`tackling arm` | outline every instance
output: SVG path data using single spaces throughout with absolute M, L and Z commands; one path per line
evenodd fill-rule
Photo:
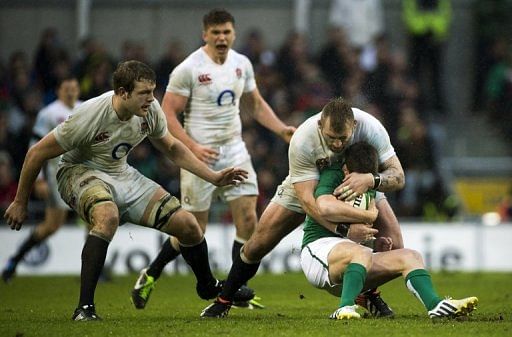
M 338 200 L 335 196 L 326 194 L 327 195 L 320 195 L 316 200 L 316 205 L 320 215 L 321 216 L 329 221 L 335 222 L 352 223 L 372 223 L 376 220 L 378 213 L 377 209 L 374 207 L 368 210 L 364 210 L 353 206 L 343 201 Z
M 381 182 L 378 190 L 382 192 L 386 192 L 395 191 L 399 190 L 403 188 L 405 183 L 405 177 L 403 169 L 399 159 L 396 155 L 383 162 L 380 166 L 379 170 L 379 174 L 381 178 Z M 372 181 L 372 188 L 373 186 L 373 179 Z
M 309 181 L 299 182 L 293 184 L 298 198 L 302 206 L 303 210 L 317 222 L 331 231 L 335 232 L 337 224 L 331 222 L 325 219 L 322 216 L 317 206 L 316 201 L 314 197 L 314 190 L 318 182 L 317 180 L 307 180 Z

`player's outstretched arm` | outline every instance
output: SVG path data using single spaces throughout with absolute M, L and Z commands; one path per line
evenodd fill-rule
M 25 158 L 21 172 L 16 195 L 14 200 L 5 212 L 4 217 L 11 229 L 19 230 L 26 218 L 28 200 L 33 186 L 39 172 L 42 166 L 46 160 L 56 157 L 64 153 L 65 151 L 57 142 L 53 132 L 50 133 L 30 148 Z
M 197 158 L 188 147 L 187 147 L 179 140 L 172 137 L 170 133 L 167 133 L 167 135 L 159 139 L 150 138 L 150 140 L 155 147 L 180 167 L 187 170 L 205 180 L 218 186 L 222 186 L 232 184 L 236 184 L 243 181 L 247 178 L 248 172 L 239 168 L 227 168 L 221 171 L 213 171 L 204 163 Z
M 170 92 L 166 92 L 162 102 L 162 108 L 166 116 L 168 128 L 170 133 L 188 147 L 198 159 L 208 164 L 213 164 L 218 158 L 218 152 L 211 148 L 197 143 L 188 135 L 178 119 L 177 116 L 184 111 L 189 98 Z
M 257 122 L 281 137 L 288 143 L 289 143 L 292 136 L 296 129 L 295 127 L 284 124 L 277 116 L 261 95 L 257 88 L 249 93 L 245 93 L 241 98 L 241 102 L 242 110 L 250 111 Z

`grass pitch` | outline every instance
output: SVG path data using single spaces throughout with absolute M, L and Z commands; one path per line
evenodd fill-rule
M 79 289 L 79 277 L 17 277 L 10 285 L 0 284 L 0 337 L 57 336 L 143 336 L 148 337 L 171 336 L 361 336 L 429 336 L 433 337 L 454 336 L 512 336 L 512 274 L 494 273 L 439 273 L 432 276 L 440 295 L 448 295 L 457 298 L 473 295 L 479 297 L 479 307 L 470 318 L 455 320 L 445 320 L 435 323 L 428 318 L 423 307 L 407 290 L 401 278 L 381 287 L 383 297 L 395 311 L 396 317 L 392 319 L 363 319 L 359 321 L 334 321 L 327 318 L 338 305 L 337 299 L 309 285 L 301 273 L 280 275 L 260 274 L 249 284 L 257 290 L 267 308 L 262 310 L 232 309 L 227 319 L 200 319 L 199 314 L 208 303 L 199 299 L 195 293 L 195 280 L 190 276 L 163 276 L 158 282 L 148 306 L 143 310 L 135 310 L 129 300 L 131 288 L 137 275 L 117 277 L 111 282 L 99 284 L 96 295 L 97 312 L 104 320 L 100 322 L 72 322 L 70 318 L 76 305 Z

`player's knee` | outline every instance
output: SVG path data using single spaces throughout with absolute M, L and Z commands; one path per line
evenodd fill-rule
M 187 211 L 181 209 L 175 213 L 164 226 L 162 226 L 161 230 L 166 233 L 174 236 L 182 243 L 189 244 L 193 244 L 197 243 L 201 241 L 204 235 L 202 230 L 194 215 Z
M 423 264 L 423 258 L 420 252 L 419 252 L 415 250 L 409 249 L 411 253 L 411 259 L 412 259 L 417 262 Z
M 370 267 L 372 260 L 372 250 L 371 250 L 364 246 L 357 244 L 353 244 L 350 248 L 350 252 L 352 252 L 352 260 L 355 260 L 366 267 Z
M 418 251 L 411 249 L 404 248 L 406 249 L 401 249 L 401 253 L 400 255 L 402 258 L 404 264 L 408 267 L 420 267 L 422 268 L 424 266 L 423 259 L 421 255 Z
M 51 223 L 47 225 L 49 226 L 45 226 L 42 232 L 42 233 L 45 238 L 54 234 L 61 226 L 59 223 Z
M 183 238 L 179 238 L 181 242 L 196 243 L 200 242 L 202 239 L 204 235 L 199 225 L 193 216 L 190 217 L 194 218 L 189 221 L 188 220 L 182 230 L 181 237 Z
M 253 231 L 256 225 L 257 221 L 257 216 L 255 211 L 248 211 L 243 214 L 239 220 L 239 227 L 243 227 L 251 229 L 251 231 Z
M 236 237 L 240 238 L 246 241 L 250 238 L 254 231 L 256 224 L 256 218 L 254 218 L 253 222 L 246 222 L 242 225 L 237 225 L 236 228 Z
M 242 250 L 243 254 L 247 260 L 254 262 L 260 261 L 264 258 L 267 253 L 273 248 L 268 245 L 268 243 L 261 239 L 257 237 L 252 236 L 244 245 Z
M 89 224 L 93 224 L 93 213 L 102 213 L 104 209 L 115 209 L 115 213 L 117 214 L 117 207 L 113 201 L 112 193 L 109 186 L 99 179 L 94 180 L 95 185 L 92 186 L 85 191 L 81 197 L 79 202 L 80 204 L 78 208 L 84 220 L 86 220 Z
M 107 240 L 111 240 L 113 237 L 119 225 L 119 215 L 117 207 L 113 202 L 107 201 L 95 205 L 95 206 L 91 212 L 91 227 L 92 225 L 91 233 L 92 233 Z
M 53 228 L 45 223 L 42 224 L 36 227 L 36 228 L 34 231 L 34 237 L 38 239 L 40 241 L 42 241 L 46 239 L 50 236 L 56 231 L 51 229 Z

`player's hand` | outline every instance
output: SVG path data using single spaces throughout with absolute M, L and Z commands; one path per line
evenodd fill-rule
M 374 251 L 377 252 L 382 252 L 389 251 L 391 250 L 393 245 L 392 240 L 390 237 L 378 237 L 380 238 L 376 238 L 374 244 Z
M 244 181 L 248 178 L 248 173 L 245 169 L 231 167 L 230 168 L 226 168 L 220 171 L 217 171 L 218 178 L 211 182 L 217 186 L 233 185 L 237 185 Z
M 201 144 L 196 144 L 192 149 L 192 151 L 197 158 L 205 163 L 209 165 L 213 165 L 217 161 L 219 156 L 219 152 L 218 151 L 207 146 L 199 145 Z
M 372 188 L 374 183 L 373 179 L 373 175 L 369 173 L 355 173 L 350 173 L 344 177 L 343 183 L 336 188 L 333 193 L 339 200 L 344 200 L 349 201 L 354 199 L 368 190 Z
M 27 205 L 16 201 L 13 201 L 9 206 L 6 211 L 4 215 L 7 223 L 12 230 L 20 230 L 23 222 L 24 222 L 27 216 Z
M 286 126 L 280 133 L 279 135 L 288 143 L 290 143 L 291 138 L 296 130 L 296 128 L 292 126 Z
M 363 241 L 370 240 L 374 235 L 378 233 L 377 229 L 372 228 L 372 226 L 368 224 L 351 224 L 347 236 L 349 239 L 357 243 L 359 243 Z

